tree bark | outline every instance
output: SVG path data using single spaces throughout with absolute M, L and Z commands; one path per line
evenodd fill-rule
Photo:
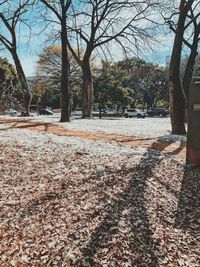
M 191 47 L 191 49 L 190 56 L 189 56 L 185 71 L 183 79 L 183 88 L 186 100 L 187 103 L 189 98 L 189 94 L 190 82 L 191 84 L 194 68 L 196 56 L 198 55 L 197 49 L 198 51 L 199 33 L 200 32 L 196 31 L 194 33 L 193 43 Z
M 21 63 L 16 51 L 11 51 L 12 56 L 14 61 L 17 73 L 20 86 L 21 90 L 22 90 L 23 98 L 23 102 L 22 109 L 23 107 L 22 114 L 24 116 L 30 116 L 30 105 L 32 98 L 32 96 L 29 89 L 25 74 L 22 67 Z
M 41 115 L 39 113 L 39 101 L 40 97 L 37 96 L 37 116 Z
M 185 134 L 186 132 L 184 123 L 185 121 L 185 99 L 182 90 L 181 82 L 179 78 L 175 76 L 173 80 L 172 78 L 169 82 L 170 103 L 171 120 L 172 130 L 172 134 Z
M 184 123 L 185 111 L 185 99 L 181 82 L 180 77 L 181 51 L 182 53 L 182 44 L 184 32 L 184 28 L 186 17 L 188 10 L 185 8 L 183 8 L 185 4 L 185 0 L 181 0 L 180 7 L 180 11 L 176 32 L 173 47 L 170 65 L 169 72 L 169 86 L 170 106 L 171 116 L 172 134 L 185 134 L 186 132 Z
M 83 111 L 82 117 L 85 118 L 91 118 L 92 114 L 91 114 L 93 103 L 93 82 L 91 70 L 89 59 L 83 61 L 81 67 L 82 67 L 83 77 L 83 83 L 82 102 L 82 113 Z
M 70 120 L 70 97 L 69 78 L 69 60 L 68 56 L 67 39 L 67 34 L 66 19 L 63 18 L 61 26 L 61 39 L 62 57 L 62 61 L 61 80 L 61 115 L 60 122 L 69 122 Z
M 102 108 L 100 104 L 99 106 L 99 119 L 103 118 L 102 117 Z

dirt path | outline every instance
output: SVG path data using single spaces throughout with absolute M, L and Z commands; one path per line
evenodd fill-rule
M 62 126 L 57 124 L 38 122 L 34 122 L 30 120 L 26 120 L 20 119 L 22 120 L 10 119 L 8 120 L 4 119 L 0 119 L 0 123 L 7 125 L 11 128 L 19 128 L 34 131 L 39 131 L 39 132 L 43 131 L 52 133 L 58 136 L 64 136 L 77 137 L 90 140 L 98 141 L 102 141 L 117 142 L 136 147 L 146 147 L 158 150 L 170 155 L 172 155 L 181 162 L 184 162 L 186 146 L 185 142 L 161 142 L 156 138 L 140 138 L 132 136 L 127 136 L 110 134 L 102 133 L 94 133 L 82 131 L 75 131 L 67 129 Z

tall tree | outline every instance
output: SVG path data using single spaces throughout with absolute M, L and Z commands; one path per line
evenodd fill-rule
M 195 16 L 194 14 L 194 10 L 199 8 L 200 1 L 194 0 L 180 0 L 179 11 L 174 13 L 171 17 L 167 20 L 170 25 L 170 28 L 175 32 L 175 36 L 174 41 L 171 58 L 169 70 L 169 86 L 170 102 L 171 116 L 172 134 L 185 134 L 186 130 L 184 125 L 185 111 L 185 103 L 187 102 L 189 94 L 189 87 L 192 77 L 195 60 L 197 53 L 199 39 L 199 35 L 200 27 L 198 22 L 198 18 L 200 14 L 199 10 Z M 190 55 L 186 67 L 184 76 L 182 81 L 180 76 L 181 58 L 183 47 L 183 43 L 190 48 Z M 178 20 L 176 25 L 171 18 L 178 13 Z M 193 24 L 194 30 L 189 27 Z M 192 38 L 192 43 L 188 42 Z
M 198 46 L 200 39 L 200 1 L 193 1 L 193 3 L 190 8 L 187 15 L 185 27 L 184 28 L 183 43 L 188 50 L 186 51 L 190 54 L 187 58 L 186 64 L 184 64 L 184 72 L 182 82 L 184 94 L 185 94 L 186 102 L 188 102 L 189 93 L 189 89 L 192 78 L 196 58 L 198 54 Z M 175 33 L 176 33 L 176 24 L 174 20 L 173 21 L 173 17 L 177 15 L 177 11 L 170 16 L 170 18 L 165 18 L 165 19 L 169 25 L 171 30 Z
M 68 54 L 67 41 L 67 25 L 68 11 L 70 7 L 71 3 L 71 0 L 57 0 L 53 1 L 43 0 L 39 0 L 46 8 L 48 10 L 53 14 L 54 18 L 51 18 L 50 21 L 55 23 L 55 19 L 56 19 L 56 23 L 58 23 L 60 28 L 60 34 L 61 46 L 62 56 L 61 63 L 62 61 L 61 74 L 61 88 L 60 86 L 61 94 L 61 115 L 60 122 L 69 122 L 70 120 L 70 88 L 69 84 L 70 72 L 69 58 Z
M 1 25 L 0 34 L 0 42 L 11 54 L 14 61 L 22 94 L 23 100 L 22 111 L 22 115 L 29 116 L 29 108 L 31 101 L 31 95 L 26 78 L 23 67 L 20 60 L 18 53 L 18 41 L 16 32 L 20 29 L 20 24 L 27 24 L 27 18 L 25 15 L 29 9 L 31 2 L 30 0 L 19 0 L 15 1 L 9 0 L 0 0 L 0 7 L 1 8 L 0 15 L 0 21 Z
M 182 85 L 180 77 L 181 54 L 183 45 L 184 28 L 187 14 L 192 4 L 192 0 L 186 2 L 186 0 L 180 0 L 179 12 L 180 11 L 176 30 L 173 47 L 170 64 L 169 71 L 169 83 L 170 105 L 171 114 L 172 134 L 185 134 L 184 118 L 182 114 L 185 114 L 185 102 Z
M 188 104 L 189 92 L 190 85 L 194 71 L 195 61 L 198 54 L 198 47 L 200 40 L 200 1 L 193 1 L 195 5 L 192 5 L 189 11 L 188 17 L 188 21 L 185 27 L 185 32 L 189 27 L 189 32 L 193 32 L 192 33 L 191 41 L 187 39 L 184 37 L 183 41 L 185 45 L 189 48 L 190 52 L 186 66 L 183 78 L 183 88 L 186 99 L 186 101 Z
M 115 41 L 122 49 L 124 51 L 128 49 L 130 52 L 130 47 L 137 50 L 139 46 L 143 47 L 148 44 L 152 34 L 151 27 L 155 20 L 155 15 L 153 18 L 152 14 L 159 5 L 159 1 L 152 0 L 146 1 L 132 1 L 134 0 L 127 1 L 105 0 L 80 0 L 78 5 L 76 2 L 73 8 L 74 12 L 70 29 L 70 35 L 68 39 L 68 45 L 70 50 L 81 67 L 83 74 L 83 117 L 90 117 L 93 101 L 93 82 L 90 61 L 91 56 L 94 50 L 99 48 L 104 54 L 108 53 L 113 54 L 106 46 L 110 42 Z M 77 42 L 76 52 L 73 48 L 71 43 L 74 38 Z M 83 43 L 82 48 L 84 51 L 82 57 L 79 53 L 79 45 Z

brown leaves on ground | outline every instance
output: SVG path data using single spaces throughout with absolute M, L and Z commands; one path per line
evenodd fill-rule
M 32 133 L 25 140 L 15 137 L 9 142 L 0 142 L 1 157 L 0 162 L 0 214 L 1 218 L 0 235 L 0 266 L 5 267 L 10 266 L 87 266 L 154 267 L 158 266 L 169 267 L 184 266 L 193 267 L 200 266 L 200 202 L 199 194 L 200 176 L 199 170 L 190 170 L 184 171 L 183 166 L 172 157 L 154 150 L 150 147 L 145 150 L 134 150 L 126 146 L 127 153 L 118 154 L 114 152 L 99 153 L 93 141 L 87 143 L 90 148 L 72 150 L 73 142 L 68 143 L 67 138 L 60 141 L 59 137 L 48 135 L 43 139 L 41 133 Z M 108 150 L 109 143 L 103 142 L 98 145 Z M 118 149 L 124 149 L 124 145 L 112 144 Z M 16 134 L 15 130 L 9 130 L 9 139 L 12 133 Z M 26 142 L 30 137 L 30 143 Z

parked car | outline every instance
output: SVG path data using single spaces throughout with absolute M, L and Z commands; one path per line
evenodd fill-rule
M 169 111 L 167 109 L 163 108 L 156 108 L 152 110 L 149 110 L 147 114 L 151 117 L 155 116 L 166 117 L 169 113 Z
M 17 115 L 17 111 L 11 108 L 9 109 L 4 110 L 4 114 L 8 115 L 15 116 Z
M 40 115 L 53 115 L 53 112 L 51 110 L 47 109 L 40 109 L 39 112 Z
M 124 113 L 124 117 L 127 118 L 131 117 L 130 118 L 134 117 L 143 118 L 147 117 L 146 116 L 146 113 L 138 109 L 126 109 Z

